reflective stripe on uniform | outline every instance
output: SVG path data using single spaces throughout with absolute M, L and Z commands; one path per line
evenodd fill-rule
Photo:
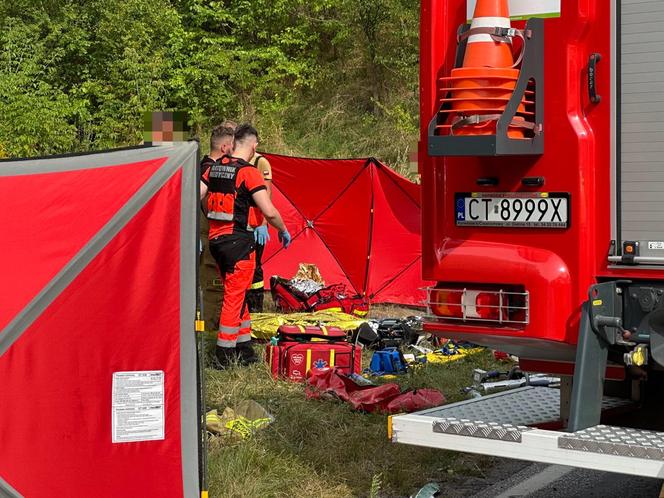
M 232 347 L 236 346 L 236 342 L 235 340 L 231 340 L 217 339 L 217 346 L 224 347 Z
M 217 338 L 217 343 L 218 345 L 226 347 L 230 344 L 230 346 L 234 346 L 238 337 L 240 329 L 239 327 L 229 327 L 221 326 L 218 333 Z
M 251 336 L 250 332 L 245 332 L 247 333 L 241 333 L 238 337 L 236 342 L 239 343 L 243 343 L 252 341 L 251 340 Z
M 230 342 L 234 344 L 238 338 L 238 334 L 223 334 L 219 333 L 217 337 L 218 342 L 219 341 L 223 341 Z
M 260 282 L 253 283 L 250 288 L 252 290 L 263 289 L 264 287 L 264 282 L 262 281 L 258 281 Z
M 233 221 L 233 214 L 222 212 L 214 212 L 210 211 L 207 215 L 208 219 L 219 221 Z
M 220 334 L 224 333 L 229 334 L 235 334 L 239 332 L 240 328 L 239 326 L 231 327 L 222 325 L 221 327 L 220 325 L 219 332 Z
M 251 320 L 246 320 L 240 323 L 240 330 L 252 329 L 251 328 Z

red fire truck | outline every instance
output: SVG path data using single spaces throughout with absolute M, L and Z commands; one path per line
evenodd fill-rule
M 648 403 L 647 392 L 664 368 L 664 28 L 664 3 L 660 0 L 421 0 L 421 138 L 419 155 L 423 189 L 423 276 L 438 283 L 429 290 L 427 330 L 446 337 L 468 341 L 517 355 L 524 370 L 561 375 L 561 390 L 530 386 L 392 419 L 392 437 L 395 442 L 657 477 L 664 475 L 664 433 L 602 424 L 605 409 Z M 500 59 L 509 48 L 513 64 L 476 61 L 479 46 L 481 57 Z

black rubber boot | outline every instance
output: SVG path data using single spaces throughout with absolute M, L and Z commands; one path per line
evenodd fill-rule
M 248 341 L 247 342 L 237 343 L 237 349 L 239 354 L 240 360 L 241 365 L 248 365 L 259 362 L 259 358 L 256 354 L 252 345 L 252 341 Z
M 217 363 L 216 368 L 220 369 L 224 369 L 237 364 L 241 361 L 237 347 L 226 347 L 216 346 L 216 353 Z

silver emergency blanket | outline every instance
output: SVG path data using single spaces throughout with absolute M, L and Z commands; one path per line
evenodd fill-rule
M 310 296 L 314 294 L 324 288 L 324 285 L 311 279 L 304 279 L 294 278 L 289 281 L 289 285 L 298 291 Z

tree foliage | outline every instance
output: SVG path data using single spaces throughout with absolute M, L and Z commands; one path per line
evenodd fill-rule
M 376 155 L 397 164 L 405 164 L 408 150 L 417 135 L 417 44 L 418 2 L 407 0 L 184 0 L 0 0 L 0 133 L 0 156 L 27 156 L 100 149 L 140 143 L 143 110 L 170 109 L 188 111 L 194 132 L 202 136 L 222 119 L 250 120 L 258 124 L 266 150 L 322 156 Z

